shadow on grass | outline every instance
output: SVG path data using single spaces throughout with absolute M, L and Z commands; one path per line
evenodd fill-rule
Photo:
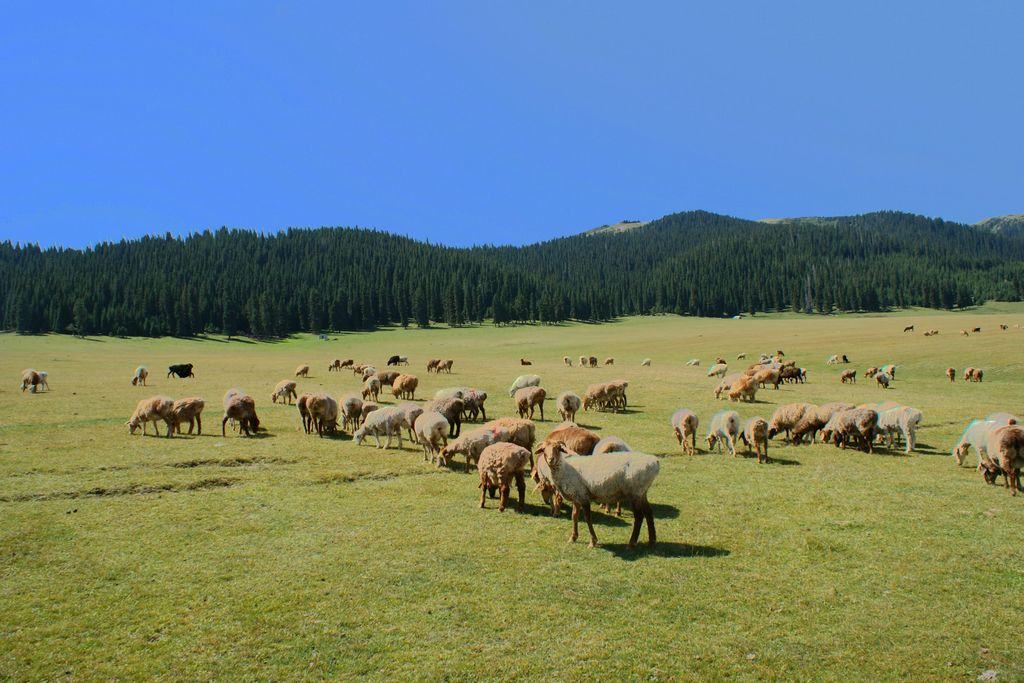
M 783 466 L 800 466 L 803 464 L 800 462 L 795 460 L 780 458 L 773 456 L 769 456 L 769 464 L 775 464 Z
M 635 549 L 630 549 L 627 544 L 600 544 L 598 548 L 606 550 L 621 559 L 628 561 L 634 561 L 643 557 L 683 558 L 692 557 L 719 557 L 731 555 L 729 550 L 712 546 L 695 545 L 691 544 L 660 541 L 652 548 L 645 543 L 639 543 Z M 641 540 L 646 532 L 642 530 Z

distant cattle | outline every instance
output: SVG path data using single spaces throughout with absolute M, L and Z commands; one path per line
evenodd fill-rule
M 170 365 L 167 377 L 170 378 L 173 374 L 180 378 L 194 378 L 193 365 L 192 363 L 187 363 L 185 364 L 178 364 Z

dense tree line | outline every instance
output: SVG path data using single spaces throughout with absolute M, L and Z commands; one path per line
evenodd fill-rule
M 23 332 L 68 331 L 83 334 L 138 335 L 193 335 L 204 331 L 274 337 L 297 331 L 362 330 L 384 325 L 470 324 L 609 320 L 623 315 L 668 313 L 705 316 L 789 310 L 812 313 L 874 311 L 909 305 L 951 309 L 990 300 L 1020 300 L 1024 291 L 1024 239 L 910 214 L 884 212 L 852 217 L 760 223 L 700 212 L 674 214 L 631 231 L 567 237 L 524 247 L 446 248 L 372 230 L 344 228 L 288 231 L 274 235 L 226 229 L 183 237 L 150 237 L 76 250 L 0 243 L 0 312 L 3 328 Z

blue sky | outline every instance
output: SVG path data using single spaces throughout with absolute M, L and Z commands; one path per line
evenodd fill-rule
M 1024 23 L 1024 4 L 1015 2 L 758 2 L 718 3 L 522 2 L 182 2 L 9 3 L 3 10 L 0 47 L 0 238 L 73 246 L 167 231 L 177 234 L 225 225 L 274 231 L 291 226 L 361 225 L 450 244 L 533 242 L 628 218 L 649 219 L 680 210 L 702 209 L 750 218 L 844 214 L 894 208 L 969 222 L 994 215 L 1024 212 L 1024 95 L 1019 35 Z

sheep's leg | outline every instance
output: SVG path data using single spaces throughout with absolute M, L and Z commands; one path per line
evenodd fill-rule
M 691 439 L 690 456 L 695 455 L 696 449 L 696 445 L 695 447 L 696 442 L 695 431 L 691 435 Z
M 648 500 L 645 497 L 643 501 L 644 507 L 644 514 L 647 523 L 648 537 L 648 542 L 650 547 L 654 547 L 656 543 L 656 534 L 653 514 L 653 510 Z
M 229 419 L 229 417 L 225 416 L 222 421 L 222 437 L 227 435 L 226 434 L 226 424 Z
M 593 548 L 597 546 L 598 540 L 592 523 L 590 502 L 589 502 L 583 507 L 585 519 L 591 538 L 589 547 Z
M 485 503 L 486 499 L 486 483 L 485 478 L 481 475 L 481 480 L 479 486 L 481 493 L 479 507 L 484 510 L 486 507 Z
M 518 499 L 517 512 L 523 512 L 525 504 L 525 494 L 526 488 L 524 474 L 522 470 L 515 472 L 516 483 L 518 495 Z
M 510 487 L 508 481 L 503 479 L 499 488 L 499 511 L 504 512 L 508 502 Z
M 542 401 L 539 406 L 540 408 L 541 421 L 545 421 L 544 414 L 544 405 Z
M 579 506 L 573 501 L 572 518 L 572 531 L 570 539 L 570 542 L 576 542 L 578 535 L 578 526 Z
M 633 501 L 632 507 L 634 518 L 633 528 L 631 534 L 628 545 L 629 549 L 634 549 L 638 540 L 641 527 L 644 519 L 645 513 L 642 500 Z
M 195 418 L 197 425 L 197 435 L 201 435 L 202 431 L 202 426 L 201 415 L 197 414 Z M 191 424 L 189 433 L 191 434 Z
M 165 418 L 166 437 L 171 438 L 175 430 L 175 425 L 173 419 L 167 418 L 166 420 Z

